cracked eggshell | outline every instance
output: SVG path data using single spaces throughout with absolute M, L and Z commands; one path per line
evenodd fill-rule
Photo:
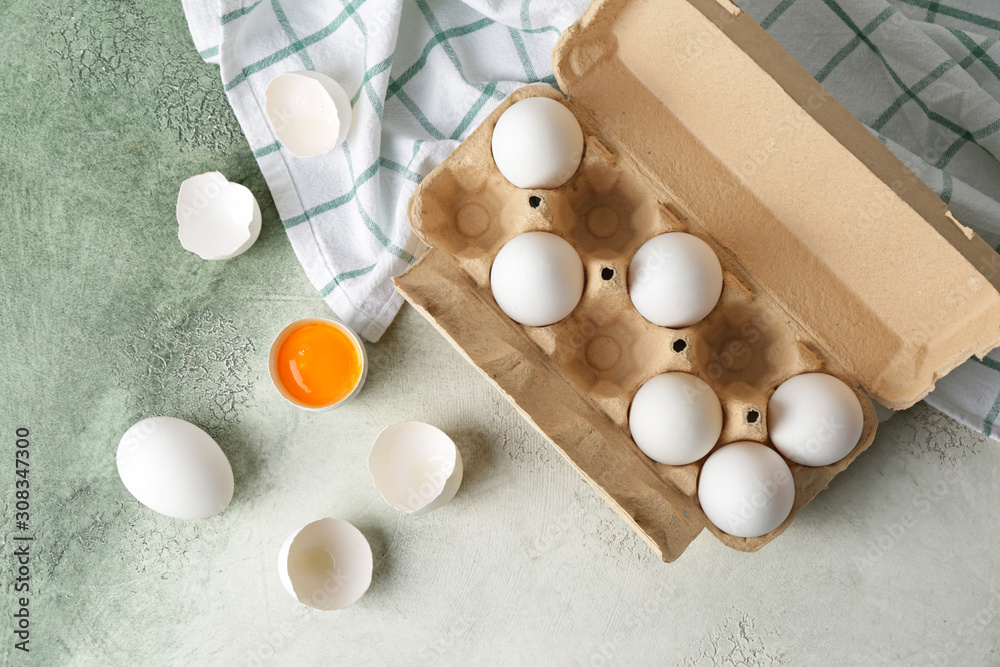
M 210 172 L 189 178 L 181 184 L 176 207 L 179 240 L 184 248 L 207 260 L 227 259 L 241 254 L 251 247 L 258 237 L 261 230 L 262 216 L 258 203 L 249 189 L 239 183 L 230 183 L 220 172 Z
M 368 541 L 356 527 L 344 520 L 333 518 L 323 518 L 307 524 L 290 535 L 280 549 L 278 561 L 279 576 L 284 587 L 293 598 L 311 608 L 323 611 L 344 609 L 359 600 L 371 585 L 373 566 L 373 555 Z
M 174 518 L 189 520 L 208 518 L 224 510 L 230 503 L 234 490 L 234 477 L 229 461 L 218 445 L 205 431 L 186 421 L 170 417 L 152 417 L 139 422 L 126 431 L 119 444 L 116 457 L 118 472 L 127 490 L 140 502 L 158 513 Z
M 429 512 L 447 504 L 457 492 L 463 478 L 463 463 L 460 452 L 449 436 L 434 426 L 419 422 L 407 422 L 386 427 L 377 437 L 369 454 L 368 465 L 375 487 L 390 506 L 407 513 L 418 514 Z
M 299 71 L 282 74 L 271 80 L 265 91 L 266 113 L 277 138 L 286 149 L 297 157 L 306 158 L 324 154 L 340 146 L 346 139 L 352 123 L 352 110 L 348 94 L 338 82 L 319 72 Z

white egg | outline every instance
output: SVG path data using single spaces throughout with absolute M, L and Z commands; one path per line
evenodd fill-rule
M 682 232 L 671 232 L 654 237 L 642 245 L 631 261 L 628 272 L 629 295 L 633 304 L 642 316 L 651 322 L 663 327 L 680 328 L 695 324 L 710 313 L 719 300 L 723 285 L 723 271 L 717 256 L 708 244 L 696 237 Z
M 282 545 L 278 559 L 279 577 L 287 592 L 299 602 L 312 608 L 324 611 L 343 609 L 360 599 L 370 586 L 373 569 L 373 555 L 368 541 L 356 527 L 343 519 L 323 518 L 305 525 L 291 534 Z
M 581 162 L 584 145 L 584 136 L 578 121 L 568 108 L 556 100 L 548 97 L 530 97 L 512 104 L 498 119 L 492 135 L 492 153 L 498 169 L 509 182 L 522 189 L 549 189 L 559 187 L 572 177 Z
M 708 519 L 721 530 L 737 537 L 756 537 L 767 534 L 781 525 L 788 516 L 794 503 L 795 495 L 794 479 L 787 464 L 778 453 L 763 444 L 752 442 L 736 442 L 721 447 L 711 454 L 702 466 L 698 487 L 699 502 Z
M 790 460 L 806 466 L 821 466 L 833 464 L 847 456 L 859 442 L 864 424 L 863 409 L 855 392 L 838 378 L 822 373 L 807 373 L 792 377 L 780 385 L 769 400 L 767 414 L 769 436 L 775 447 Z
M 632 436 L 638 447 L 648 456 L 657 462 L 669 465 L 684 465 L 696 461 L 709 453 L 720 437 L 723 423 L 723 413 L 719 399 L 710 386 L 701 379 L 686 373 L 672 372 L 655 376 L 646 382 L 638 391 L 633 399 L 629 413 L 629 425 Z
M 579 303 L 584 287 L 584 266 L 576 250 L 561 237 L 545 232 L 528 232 L 512 239 L 503 246 L 493 262 L 490 277 L 492 293 L 501 309 L 512 319 L 524 325 L 538 327 L 551 325 L 569 315 Z
M 227 507 L 234 494 L 234 479 L 230 463 L 215 441 L 201 429 L 186 421 L 170 417 L 152 417 L 139 422 L 126 431 L 119 444 L 116 455 L 118 472 L 127 490 L 140 502 L 160 514 L 179 519 L 203 519 L 219 513 Z

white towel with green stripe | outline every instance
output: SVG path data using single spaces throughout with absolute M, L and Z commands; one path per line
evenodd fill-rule
M 184 0 L 184 7 L 196 46 L 205 59 L 219 64 L 224 88 L 267 182 L 293 248 L 309 279 L 338 317 L 371 342 L 381 337 L 403 302 L 390 279 L 405 270 L 424 249 L 409 229 L 406 206 L 414 187 L 510 92 L 529 83 L 545 82 L 555 85 L 549 57 L 559 35 L 586 7 L 586 0 L 553 3 L 438 0 Z M 354 122 L 344 147 L 321 157 L 299 159 L 280 146 L 263 111 L 265 86 L 279 73 L 315 69 L 337 80 L 353 98 Z
M 552 83 L 550 52 L 560 32 L 584 10 L 587 0 L 259 0 L 183 0 L 194 42 L 205 59 L 219 64 L 225 89 L 269 186 L 294 249 L 311 281 L 337 315 L 370 340 L 378 340 L 402 303 L 389 279 L 404 270 L 422 250 L 410 233 L 405 206 L 418 181 L 439 162 L 510 92 L 528 82 Z M 957 217 L 996 247 L 1000 242 L 1000 8 L 998 0 L 736 0 L 949 205 Z M 264 87 L 277 73 L 312 68 L 339 80 L 353 97 L 355 122 L 344 149 L 319 158 L 297 159 L 279 146 L 262 111 Z M 941 381 L 927 402 L 991 437 L 1000 409 L 1000 350 L 982 361 L 972 360 Z

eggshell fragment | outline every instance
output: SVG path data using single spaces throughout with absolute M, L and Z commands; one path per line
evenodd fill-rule
M 240 184 L 229 182 L 220 172 L 210 172 L 186 179 L 180 187 L 176 208 L 179 240 L 184 248 L 207 260 L 227 259 L 241 254 L 251 247 L 258 237 L 261 230 L 262 216 L 258 203 L 249 189 Z
M 697 323 L 713 310 L 721 295 L 723 284 L 723 272 L 718 258 L 709 245 L 697 237 L 683 232 L 669 232 L 652 238 L 641 246 L 632 259 L 628 272 L 628 289 L 632 303 L 643 317 L 656 325 L 672 328 L 681 328 Z
M 573 113 L 559 101 L 546 97 L 529 97 L 513 104 L 498 119 L 492 134 L 492 154 L 498 169 L 508 181 L 517 187 L 527 189 L 549 189 L 561 186 L 573 176 L 581 163 L 584 146 L 583 132 Z
M 345 141 L 351 126 L 352 112 L 349 96 L 337 81 L 321 73 L 308 71 L 298 71 L 282 74 L 271 80 L 265 91 L 265 110 L 277 138 L 286 149 L 297 157 L 306 158 L 324 154 L 338 147 Z
M 702 466 L 698 486 L 698 497 L 702 508 L 710 521 L 723 531 L 738 537 L 756 537 L 764 535 L 779 527 L 789 515 L 795 499 L 794 480 L 788 465 L 777 452 L 763 444 L 743 441 L 725 445 L 711 454 Z
M 407 422 L 386 427 L 377 437 L 369 454 L 368 465 L 375 487 L 389 505 L 401 511 L 414 514 L 426 513 L 445 505 L 454 497 L 461 483 L 463 472 L 463 463 L 460 453 L 451 438 L 434 426 L 419 422 Z
M 723 424 L 723 413 L 720 401 L 710 386 L 698 377 L 683 372 L 671 372 L 654 376 L 637 391 L 629 410 L 629 428 L 634 441 L 645 454 L 657 462 L 669 465 L 686 465 L 700 459 L 709 453 L 720 437 Z
M 805 466 L 821 466 L 833 464 L 847 456 L 859 442 L 864 426 L 863 409 L 855 392 L 838 378 L 822 373 L 804 373 L 788 379 L 777 388 L 769 400 L 767 414 L 769 435 L 774 446 L 789 459 Z
M 116 457 L 119 475 L 129 492 L 144 505 L 161 514 L 174 518 L 190 520 L 207 518 L 224 510 L 231 501 L 234 490 L 234 479 L 232 469 L 225 455 L 214 440 L 200 428 L 186 421 L 170 417 L 152 417 L 139 422 L 126 431 L 119 444 Z
M 373 568 L 373 555 L 368 541 L 356 527 L 344 520 L 333 518 L 324 518 L 307 524 L 290 535 L 281 547 L 278 560 L 279 576 L 284 587 L 292 597 L 306 606 L 323 611 L 344 609 L 359 600 L 370 586 Z
M 527 326 L 548 326 L 564 318 L 574 310 L 582 297 L 584 286 L 584 267 L 579 255 L 573 246 L 559 236 L 546 232 L 535 231 L 522 234 L 508 241 L 500 250 L 492 264 L 490 278 L 492 292 L 500 308 L 512 319 Z

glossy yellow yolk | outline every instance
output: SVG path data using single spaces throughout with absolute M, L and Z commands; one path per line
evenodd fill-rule
M 281 384 L 294 400 L 309 407 L 324 407 L 343 400 L 354 390 L 360 380 L 362 369 L 362 358 L 354 342 L 349 336 L 333 325 L 315 322 L 304 325 L 290 333 L 282 343 L 279 349 L 276 363 Z

